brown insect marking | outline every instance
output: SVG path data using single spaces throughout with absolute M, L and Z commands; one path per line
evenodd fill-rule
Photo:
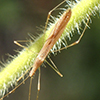
M 50 48 L 51 50 L 54 44 L 55 44 L 62 34 L 67 24 L 70 19 L 71 15 L 71 9 L 69 9 L 65 11 L 55 25 L 47 39 L 43 46 L 43 47 L 36 58 L 34 62 L 32 70 L 30 72 L 29 76 L 32 77 L 35 73 L 38 68 L 39 66 L 40 68 L 40 66 L 43 62 L 47 56 L 50 51 Z

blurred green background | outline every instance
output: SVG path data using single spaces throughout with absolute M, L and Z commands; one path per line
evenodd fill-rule
M 59 77 L 49 66 L 45 67 L 47 68 L 41 67 L 41 90 L 39 96 L 39 100 L 100 100 L 100 31 L 100 19 L 96 16 L 92 19 L 92 23 L 90 26 L 91 29 L 87 29 L 84 36 L 79 44 L 70 48 L 66 50 L 61 51 L 57 56 L 52 56 L 53 61 L 62 73 L 64 76 L 63 78 Z M 35 35 L 36 35 L 42 32 L 38 31 L 37 26 L 40 27 L 41 25 L 44 26 L 46 21 L 47 13 L 58 4 L 63 0 L 21 0 L 5 0 L 1 0 L 0 3 L 0 60 L 2 60 L 6 61 L 8 57 L 8 56 L 4 55 L 8 53 L 13 55 L 17 53 L 13 51 L 20 48 L 12 42 L 15 40 L 24 40 L 27 38 L 29 38 L 27 33 L 31 33 Z M 3 100 L 28 100 L 29 79 L 25 82 L 25 84 L 20 86 L 17 90 L 8 97 L 7 97 Z M 31 96 L 31 100 L 36 100 L 37 84 L 37 80 L 38 72 L 37 72 L 33 80 Z

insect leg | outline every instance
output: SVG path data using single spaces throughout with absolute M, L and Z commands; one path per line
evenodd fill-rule
M 33 77 L 32 76 L 30 80 L 29 91 L 29 95 L 28 100 L 30 100 L 31 90 L 32 85 L 32 81 Z
M 67 45 L 67 46 L 60 49 L 61 50 L 68 48 L 75 45 L 79 43 L 83 36 L 88 26 L 89 20 L 91 18 L 89 18 L 83 30 L 83 31 L 78 40 L 69 45 Z M 52 51 L 55 52 L 60 51 L 58 50 L 54 50 L 56 51 Z
M 65 0 L 63 1 L 52 9 L 53 10 L 50 10 L 47 16 L 46 25 L 45 23 L 44 33 L 45 33 L 48 23 L 51 13 L 61 5 L 65 2 L 67 1 Z
M 36 100 L 38 100 L 39 96 L 40 86 L 40 77 L 41 79 L 40 67 L 38 68 L 39 72 L 38 81 L 37 92 L 37 96 Z
M 28 49 L 28 48 L 20 44 L 19 42 L 23 42 L 21 41 L 25 42 L 25 40 L 17 40 L 19 41 L 14 41 L 15 44 L 21 47 L 26 49 L 27 51 Z
M 52 64 L 54 65 L 52 66 L 47 60 L 45 60 L 47 64 L 49 65 L 60 77 L 63 77 L 63 75 L 59 71 L 55 64 L 53 63 L 53 61 L 49 58 L 50 61 L 51 61 Z M 55 66 L 53 67 L 53 66 Z
M 24 80 L 12 90 L 1 98 L 0 99 L 1 100 L 7 96 L 12 93 L 25 82 L 29 77 L 29 76 L 24 79 L 26 80 Z
M 21 47 L 26 49 L 27 50 L 31 51 L 33 53 L 39 54 L 35 52 L 30 50 L 26 47 L 19 43 L 20 42 L 26 42 L 27 40 L 26 41 L 24 40 L 17 40 L 19 41 L 14 41 L 15 44 Z M 30 41 L 28 41 L 28 42 L 29 42 Z

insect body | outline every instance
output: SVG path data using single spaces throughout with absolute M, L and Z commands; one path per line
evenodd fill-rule
M 35 62 L 34 62 L 32 70 L 30 72 L 29 76 L 32 77 L 35 73 L 36 71 L 44 61 L 50 51 L 50 48 L 51 50 L 54 44 L 55 44 L 62 34 L 67 24 L 70 19 L 72 11 L 71 13 L 71 9 L 67 9 L 69 10 L 66 10 L 55 25 L 47 39 L 43 46 L 43 47 L 39 53 L 36 59 L 35 58 Z

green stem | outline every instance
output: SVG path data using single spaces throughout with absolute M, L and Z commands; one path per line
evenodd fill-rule
M 0 73 L 0 96 L 2 97 L 8 89 L 10 87 L 15 84 L 16 84 L 17 79 L 25 73 L 27 69 L 29 69 L 33 64 L 36 57 L 38 53 L 41 49 L 43 45 L 43 41 L 47 39 L 49 34 L 50 34 L 50 33 L 54 26 L 54 22 L 53 24 L 50 24 L 50 26 L 46 32 L 45 35 L 45 37 L 42 35 L 36 39 L 34 43 L 32 42 L 31 41 L 28 47 L 27 48 L 29 49 L 25 49 L 20 52 L 19 53 L 10 63 L 6 64 L 6 66 Z M 95 12 L 100 10 L 100 0 L 82 0 L 75 5 L 73 6 L 72 4 L 72 15 L 70 20 L 68 24 L 67 25 L 67 26 L 60 39 L 64 41 L 65 39 L 63 38 L 68 37 L 70 39 L 72 34 L 73 30 L 77 29 L 79 34 L 79 28 L 82 22 L 85 24 L 85 19 L 86 21 L 89 17 L 89 15 L 94 15 Z M 53 50 L 59 48 L 60 48 L 61 41 L 59 42 L 58 40 L 57 44 L 57 48 L 55 45 L 53 48 Z M 55 21 L 56 22 L 58 19 Z M 64 42 L 63 44 L 65 44 Z

